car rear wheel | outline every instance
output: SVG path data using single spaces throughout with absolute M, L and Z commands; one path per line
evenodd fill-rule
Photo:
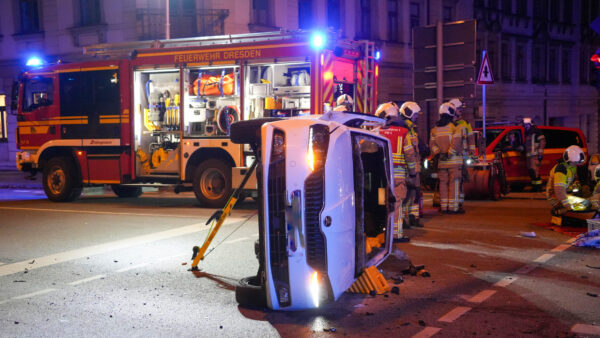
M 74 164 L 70 158 L 64 157 L 57 157 L 51 159 L 45 166 L 43 172 L 43 184 L 44 190 L 49 200 L 56 202 L 64 202 L 73 201 L 81 195 L 82 190 L 82 186 Z
M 261 119 L 256 119 L 240 121 L 233 123 L 230 128 L 230 138 L 233 143 L 240 144 L 255 144 L 259 143 L 260 139 L 260 130 L 262 125 L 266 123 L 281 120 L 280 118 L 259 118 Z
M 236 287 L 235 292 L 236 300 L 240 306 L 252 308 L 264 308 L 267 306 L 266 301 L 266 295 L 263 287 L 260 282 L 259 278 L 256 276 L 252 276 L 241 279 Z
M 196 196 L 202 205 L 213 208 L 220 208 L 224 206 L 231 194 L 232 190 L 231 166 L 223 161 L 218 159 L 213 159 L 202 162 L 196 169 L 194 175 L 193 189 Z
M 121 198 L 134 198 L 139 197 L 142 193 L 142 189 L 141 187 L 129 186 L 115 185 L 111 185 L 111 188 L 116 195 Z

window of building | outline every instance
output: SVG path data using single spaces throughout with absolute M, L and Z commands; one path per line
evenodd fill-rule
M 411 43 L 412 41 L 412 28 L 420 26 L 420 5 L 419 3 L 411 2 L 410 5 L 410 17 L 411 37 Z
M 450 6 L 444 6 L 443 9 L 443 21 L 446 22 L 451 22 L 452 20 L 452 7 Z
M 570 24 L 572 23 L 573 19 L 572 20 L 573 12 L 573 3 L 570 1 L 565 1 L 567 2 L 563 2 L 563 22 Z
M 533 47 L 532 70 L 532 81 L 536 83 L 545 83 L 546 79 L 546 61 L 545 46 L 538 45 Z
M 327 0 L 327 13 L 328 27 L 330 27 L 336 30 L 340 29 L 341 27 L 340 4 L 340 0 Z
M 398 15 L 399 17 L 398 10 L 398 0 L 388 0 L 388 40 L 396 42 L 399 41 L 399 29 Z
M 512 14 L 512 7 L 513 1 L 511 0 L 502 0 L 502 8 L 503 12 L 508 14 Z
M 520 16 L 527 16 L 527 0 L 516 0 L 516 14 Z
M 19 33 L 35 33 L 40 31 L 40 25 L 38 5 L 38 0 L 19 0 L 18 4 L 19 6 L 19 15 L 20 19 L 19 24 Z
M 503 81 L 510 82 L 512 81 L 512 69 L 511 65 L 512 65 L 511 55 L 510 42 L 508 41 L 503 41 L 501 45 L 501 77 Z
M 581 3 L 581 22 L 582 24 L 586 24 L 589 23 L 589 13 L 590 7 L 589 0 L 582 0 Z
M 497 74 L 494 76 L 500 75 L 497 73 L 499 70 L 498 63 L 498 42 L 494 40 L 489 40 L 488 42 L 488 46 L 486 54 L 488 58 L 490 65 L 492 73 L 493 74 Z
M 527 56 L 526 45 L 522 44 L 516 44 L 516 82 L 526 82 L 527 78 Z
M 80 26 L 89 26 L 96 25 L 100 24 L 101 19 L 100 6 L 100 0 L 79 0 Z
M 488 7 L 492 9 L 498 9 L 499 1 L 500 0 L 488 0 Z
M 534 18 L 539 19 L 545 19 L 547 14 L 546 11 L 546 0 L 534 0 L 533 13 Z
M 170 38 L 178 38 L 189 37 L 198 35 L 197 25 L 196 4 L 194 0 L 182 0 L 178 1 L 169 1 L 170 13 Z
M 312 16 L 312 10 L 313 0 L 298 0 L 298 20 L 300 29 L 308 29 L 312 28 L 313 24 Z
M 581 84 L 588 84 L 589 82 L 589 70 L 591 62 L 589 60 L 590 51 L 589 47 L 582 46 L 580 50 L 579 71 L 579 80 Z
M 257 25 L 268 26 L 271 24 L 271 17 L 269 0 L 252 0 L 252 23 Z
M 0 96 L 0 143 L 5 143 L 8 141 L 7 128 L 6 102 L 6 95 L 2 94 Z
M 552 83 L 557 83 L 559 79 L 558 78 L 559 71 L 558 56 L 558 49 L 555 47 L 551 47 L 550 49 L 549 47 L 548 58 L 548 81 Z
M 559 5 L 559 1 L 557 0 L 551 0 L 550 3 L 550 20 L 553 21 L 559 21 L 559 12 L 560 10 Z
M 570 84 L 571 82 L 571 53 L 570 48 L 567 47 L 562 50 L 561 66 L 562 80 L 561 78 L 562 83 L 566 84 Z
M 360 0 L 360 13 L 359 17 L 360 23 L 360 27 L 359 36 L 362 38 L 371 38 L 371 0 Z

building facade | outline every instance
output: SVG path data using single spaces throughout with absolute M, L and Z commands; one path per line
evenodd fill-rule
M 412 27 L 436 24 L 439 19 L 445 22 L 476 18 L 477 22 L 477 60 L 483 49 L 487 50 L 497 83 L 487 89 L 487 120 L 494 122 L 512 122 L 529 115 L 539 124 L 561 125 L 581 128 L 587 137 L 591 152 L 598 152 L 598 126 L 599 104 L 596 75 L 589 58 L 600 45 L 599 37 L 588 26 L 600 13 L 598 0 L 341 0 L 148 0 L 9 0 L 0 2 L 0 13 L 5 13 L 0 23 L 0 95 L 5 95 L 9 107 L 12 82 L 24 68 L 26 60 L 32 55 L 39 55 L 49 62 L 63 61 L 74 62 L 88 59 L 82 53 L 82 47 L 91 44 L 141 40 L 165 39 L 166 33 L 166 15 L 168 2 L 170 38 L 195 36 L 244 33 L 261 31 L 327 28 L 339 31 L 343 37 L 374 40 L 382 52 L 382 65 L 379 80 L 379 102 L 392 100 L 400 102 L 413 99 Z M 16 116 L 8 106 L 5 115 L 0 123 L 0 169 L 14 169 Z M 467 117 L 478 123 L 482 118 L 481 96 L 478 92 L 475 100 L 468 101 Z M 420 125 L 422 135 L 427 135 L 427 125 L 437 120 L 437 112 L 433 109 Z

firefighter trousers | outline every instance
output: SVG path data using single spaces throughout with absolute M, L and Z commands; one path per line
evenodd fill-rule
M 527 159 L 527 165 L 529 173 L 531 179 L 531 183 L 534 191 L 541 191 L 542 185 L 542 181 L 539 175 L 540 163 L 540 162 L 537 157 L 538 156 L 528 156 Z
M 418 173 L 416 176 L 411 178 L 407 178 L 407 193 L 406 197 L 403 202 L 404 213 L 406 213 L 405 218 L 408 222 L 409 215 L 413 215 L 415 219 L 419 218 L 420 191 L 420 178 Z
M 459 205 L 460 179 L 461 178 L 460 165 L 439 168 L 438 171 L 440 198 L 440 206 L 442 211 L 459 211 Z
M 403 221 L 403 202 L 406 197 L 407 193 L 406 184 L 405 179 L 400 179 L 396 178 L 394 181 L 394 194 L 396 198 L 395 209 L 394 221 L 393 238 L 403 238 L 403 231 L 402 227 Z

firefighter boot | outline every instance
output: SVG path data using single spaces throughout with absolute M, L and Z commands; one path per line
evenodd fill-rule
M 418 227 L 422 228 L 424 226 L 419 220 L 416 216 L 411 214 L 410 216 L 409 214 L 409 223 L 411 227 Z

